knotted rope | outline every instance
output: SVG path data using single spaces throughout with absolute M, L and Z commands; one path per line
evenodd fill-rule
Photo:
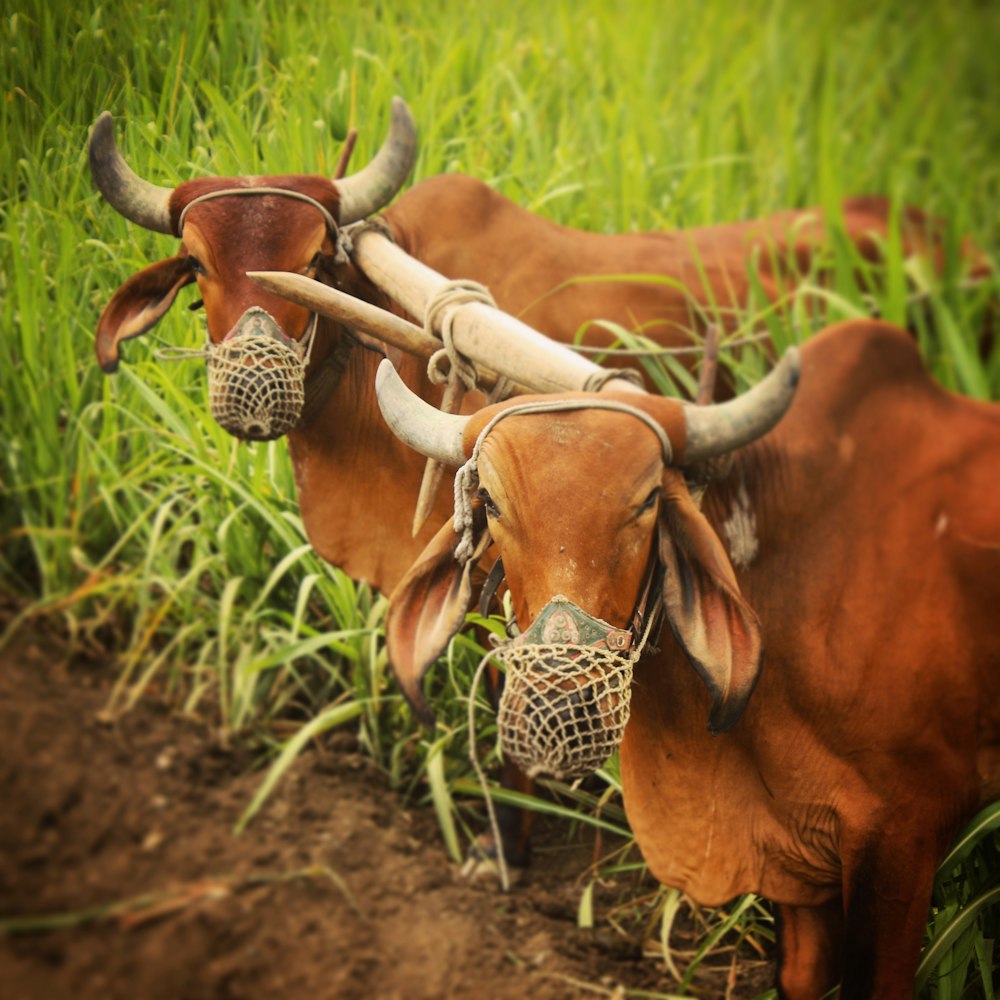
M 395 238 L 387 223 L 380 216 L 372 216 L 346 226 L 339 230 L 339 244 L 345 252 L 345 258 L 341 260 L 338 253 L 337 263 L 347 263 L 353 258 L 354 242 L 359 235 L 367 231 L 375 232 L 395 245 Z
M 430 337 L 437 337 L 439 331 L 443 347 L 433 353 L 428 362 L 427 373 L 430 383 L 445 386 L 440 407 L 443 412 L 454 413 L 460 411 L 464 394 L 477 388 L 478 374 L 475 364 L 458 350 L 454 340 L 454 320 L 458 307 L 472 303 L 479 303 L 495 308 L 495 302 L 484 285 L 470 280 L 453 280 L 445 283 L 428 301 L 424 315 L 424 330 Z M 427 458 L 413 521 L 412 533 L 415 537 L 428 517 L 438 492 L 444 472 L 443 466 L 433 458 Z M 507 380 L 500 379 L 493 389 L 490 402 L 503 397 L 507 390 Z
M 601 369 L 591 374 L 584 383 L 584 391 L 598 393 L 609 383 L 614 380 L 626 380 L 640 388 L 644 388 L 644 381 L 641 373 L 635 369 L 610 368 L 612 369 Z
M 463 356 L 454 343 L 454 321 L 456 308 L 469 303 L 479 303 L 496 308 L 496 303 L 486 287 L 478 282 L 461 279 L 446 282 L 428 301 L 424 316 L 424 330 L 431 336 L 438 337 L 438 328 L 443 346 L 429 358 L 427 372 L 429 380 L 434 384 L 443 384 L 457 378 L 466 392 L 475 389 L 477 382 L 477 374 L 474 362 Z

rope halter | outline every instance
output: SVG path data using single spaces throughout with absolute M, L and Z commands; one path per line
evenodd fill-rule
M 234 187 L 208 192 L 193 199 L 186 204 L 179 217 L 177 227 L 177 234 L 182 237 L 187 215 L 193 207 L 205 202 L 225 197 L 235 196 L 239 197 L 273 195 L 289 198 L 307 203 L 316 208 L 322 215 L 329 235 L 337 247 L 337 263 L 347 263 L 347 256 L 340 244 L 340 228 L 330 211 L 320 202 L 311 196 L 293 189 L 285 188 L 261 186 L 257 187 Z

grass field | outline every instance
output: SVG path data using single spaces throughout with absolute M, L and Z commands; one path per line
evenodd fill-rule
M 978 344 L 994 282 L 965 289 L 954 252 L 963 233 L 996 260 L 1000 233 L 1000 6 L 975 2 L 631 3 L 514 0 L 473 9 L 455 1 L 349 4 L 229 0 L 192 6 L 146 2 L 76 5 L 8 0 L 0 24 L 3 100 L 0 109 L 0 380 L 4 446 L 0 459 L 0 580 L 31 616 L 59 616 L 75 643 L 113 650 L 122 670 L 109 711 L 124 711 L 150 687 L 232 739 L 245 739 L 275 755 L 272 777 L 318 732 L 349 722 L 398 788 L 437 805 L 445 843 L 456 857 L 479 815 L 466 754 L 465 701 L 475 651 L 471 640 L 458 638 L 443 669 L 446 690 L 436 732 L 420 732 L 390 681 L 380 638 L 385 601 L 321 562 L 306 545 L 284 443 L 242 446 L 214 424 L 204 404 L 204 373 L 195 365 L 156 362 L 156 343 L 197 346 L 202 326 L 180 306 L 131 350 L 117 377 L 101 375 L 91 349 L 97 316 L 113 291 L 136 270 L 173 252 L 173 240 L 131 226 L 101 201 L 90 181 L 85 147 L 89 127 L 103 109 L 114 112 L 119 142 L 136 172 L 164 186 L 204 174 L 332 172 L 348 128 L 360 130 L 354 163 L 362 164 L 383 138 L 391 95 L 405 96 L 421 129 L 415 180 L 456 169 L 480 177 L 522 204 L 561 222 L 599 231 L 672 228 L 746 218 L 788 207 L 836 204 L 845 194 L 882 193 L 948 219 L 952 253 L 941 279 L 911 274 L 892 246 L 878 304 L 882 316 L 902 321 L 918 295 L 920 348 L 941 382 L 969 395 L 1000 400 L 1000 348 L 983 355 Z M 926 996 L 958 997 L 963 986 L 990 994 L 988 938 L 997 931 L 996 908 L 980 907 L 969 926 L 954 923 L 956 904 L 996 887 L 997 851 L 988 829 L 972 849 L 972 882 L 943 878 L 938 923 L 955 927 L 955 954 L 976 956 L 951 978 L 926 985 Z M 607 802 L 578 792 L 544 808 L 624 826 L 609 771 Z M 830 295 L 830 318 L 860 314 L 871 304 L 845 274 Z M 665 891 L 656 901 L 669 921 L 678 899 Z M 745 920 L 764 919 L 748 901 Z

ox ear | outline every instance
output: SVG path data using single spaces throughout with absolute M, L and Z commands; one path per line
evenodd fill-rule
M 490 540 L 483 511 L 478 511 L 475 518 L 475 555 L 463 566 L 455 559 L 455 549 L 460 540 L 450 520 L 437 533 L 391 595 L 386 621 L 386 641 L 390 664 L 404 694 L 421 721 L 429 725 L 433 724 L 434 714 L 423 693 L 422 680 L 429 667 L 445 649 L 453 636 L 462 628 L 472 596 L 471 571 Z
M 665 568 L 664 597 L 665 611 L 675 636 L 713 697 L 708 726 L 713 733 L 725 732 L 739 721 L 759 677 L 762 653 L 759 618 L 742 597 L 733 570 L 720 541 L 706 518 L 697 508 L 684 487 L 667 482 L 660 512 L 660 556 Z
M 179 290 L 195 279 L 187 256 L 176 256 L 148 266 L 127 280 L 115 293 L 99 319 L 95 341 L 95 349 L 101 369 L 108 374 L 116 372 L 120 359 L 120 342 L 139 336 L 154 326 L 170 308 Z

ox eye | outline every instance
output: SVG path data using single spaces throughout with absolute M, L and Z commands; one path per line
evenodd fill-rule
M 501 513 L 487 490 L 480 488 L 477 494 L 478 499 L 482 502 L 488 517 L 495 518 L 499 518 Z
M 194 273 L 204 275 L 207 273 L 205 266 L 197 257 L 189 254 L 188 257 L 188 262 L 189 266 Z
M 650 493 L 639 509 L 639 513 L 641 514 L 653 508 L 656 504 L 662 493 L 662 487 L 655 487 Z

